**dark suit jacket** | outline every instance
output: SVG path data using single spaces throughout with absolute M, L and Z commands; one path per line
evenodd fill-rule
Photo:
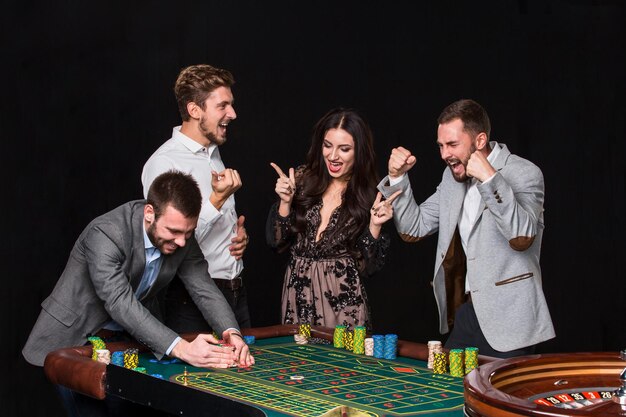
M 133 337 L 146 345 L 159 356 L 163 355 L 178 335 L 159 321 L 155 316 L 159 314 L 156 294 L 168 284 L 177 273 L 192 297 L 213 329 L 219 333 L 228 328 L 238 328 L 234 314 L 220 291 L 209 276 L 206 261 L 194 237 L 171 255 L 164 255 L 160 271 L 152 287 L 140 300 L 134 294 L 140 282 L 145 266 L 145 252 L 143 232 L 143 212 L 146 201 L 140 200 L 127 203 L 93 220 L 84 230 L 75 243 L 66 266 L 52 293 L 42 304 L 42 310 L 22 352 L 27 361 L 35 365 L 42 366 L 48 353 L 59 348 L 86 344 L 88 335 L 95 334 L 106 323 L 112 319 L 125 328 Z

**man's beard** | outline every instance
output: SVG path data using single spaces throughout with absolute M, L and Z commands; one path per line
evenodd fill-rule
M 217 136 L 206 127 L 206 119 L 203 117 L 201 117 L 199 125 L 199 128 L 201 132 L 207 140 L 211 143 L 213 143 L 219 146 L 223 145 L 226 141 L 227 139 L 225 134 L 222 138 L 217 138 Z
M 467 165 L 472 153 L 476 152 L 476 148 L 473 144 L 470 148 L 470 151 L 467 157 L 467 159 L 463 162 L 462 160 L 456 159 L 454 160 L 458 160 L 460 164 L 464 166 L 463 173 L 459 175 L 457 175 L 452 169 L 452 167 L 448 166 L 450 169 L 454 179 L 458 182 L 461 183 L 469 181 L 473 178 L 467 175 Z
M 146 233 L 153 244 L 161 253 L 165 255 L 173 253 L 178 247 L 173 240 L 169 241 L 156 236 L 156 220 L 146 229 Z M 177 247 L 172 251 L 168 250 L 164 250 L 164 246 L 167 244 L 173 244 Z

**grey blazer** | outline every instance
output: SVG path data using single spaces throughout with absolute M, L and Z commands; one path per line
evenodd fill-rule
M 158 320 L 159 310 L 156 295 L 163 288 L 178 274 L 207 321 L 219 333 L 228 328 L 238 328 L 233 312 L 207 272 L 207 264 L 194 237 L 190 238 L 186 244 L 171 255 L 164 255 L 160 271 L 150 290 L 138 300 L 134 294 L 140 282 L 145 266 L 145 252 L 143 232 L 143 220 L 144 200 L 137 200 L 125 204 L 93 220 L 83 231 L 74 245 L 65 268 L 50 296 L 43 301 L 40 314 L 22 351 L 27 361 L 41 367 L 48 353 L 59 348 L 86 344 L 88 335 L 95 334 L 106 323 L 112 319 L 125 328 L 134 338 L 148 346 L 159 357 L 163 355 L 178 335 Z
M 469 235 L 467 253 L 463 251 L 458 238 L 457 227 L 466 191 L 466 184 L 455 181 L 448 168 L 444 170 L 442 179 L 434 194 L 420 205 L 415 202 L 407 174 L 397 185 L 389 186 L 389 177 L 384 178 L 377 188 L 387 197 L 400 188 L 404 191 L 394 202 L 394 224 L 403 240 L 413 242 L 438 232 L 438 241 L 434 272 L 433 287 L 438 307 L 441 333 L 447 333 L 453 321 L 454 311 L 463 301 L 465 279 L 469 280 L 472 300 L 480 326 L 488 342 L 494 349 L 504 352 L 536 344 L 554 337 L 555 333 L 543 291 L 540 264 L 540 252 L 544 223 L 543 213 L 544 183 L 541 170 L 531 162 L 510 153 L 506 145 L 490 141 L 490 146 L 502 148 L 493 165 L 497 172 L 492 180 L 477 186 L 482 199 L 478 217 Z

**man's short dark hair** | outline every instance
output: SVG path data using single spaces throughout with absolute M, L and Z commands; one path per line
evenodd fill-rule
M 447 106 L 441 113 L 437 120 L 438 124 L 445 124 L 451 122 L 456 119 L 460 119 L 464 125 L 464 130 L 472 136 L 475 136 L 483 132 L 487 135 L 489 141 L 491 127 L 488 115 L 484 108 L 476 102 L 470 99 L 461 99 Z
M 168 205 L 179 211 L 187 218 L 194 218 L 199 217 L 202 202 L 202 198 L 198 184 L 194 178 L 189 174 L 174 170 L 170 170 L 156 177 L 149 189 L 147 197 L 147 203 L 153 206 L 155 214 L 155 219 L 158 219 Z

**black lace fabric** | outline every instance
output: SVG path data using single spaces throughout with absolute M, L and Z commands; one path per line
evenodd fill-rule
M 355 244 L 348 243 L 348 237 L 340 231 L 347 225 L 337 223 L 342 206 L 337 207 L 331 215 L 328 226 L 317 242 L 316 237 L 321 220 L 322 200 L 306 212 L 307 225 L 305 233 L 294 235 L 291 230 L 293 215 L 289 217 L 281 217 L 278 213 L 278 203 L 274 205 L 270 211 L 267 224 L 267 241 L 279 252 L 290 249 L 290 256 L 284 278 L 281 313 L 283 323 L 293 324 L 306 323 L 330 327 L 342 324 L 351 329 L 356 326 L 364 326 L 371 331 L 370 314 L 367 297 L 362 278 L 374 273 L 383 267 L 389 245 L 389 237 L 383 233 L 375 240 L 367 226 Z M 340 233 L 330 233 L 337 229 Z

